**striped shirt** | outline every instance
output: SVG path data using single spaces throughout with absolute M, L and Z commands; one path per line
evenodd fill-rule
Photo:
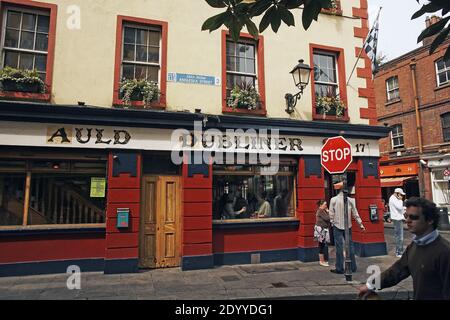
M 331 199 L 330 204 L 329 210 L 330 218 L 331 223 L 337 228 L 341 230 L 345 230 L 344 219 L 344 199 L 343 194 L 341 191 L 339 194 Z M 351 217 L 353 217 L 362 228 L 362 221 L 360 217 L 356 208 L 355 199 L 348 197 L 348 206 L 349 228 L 353 227 L 352 226 L 352 222 Z

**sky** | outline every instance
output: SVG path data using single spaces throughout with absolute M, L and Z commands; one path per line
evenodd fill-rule
M 380 5 L 382 8 L 380 18 L 380 23 L 378 49 L 378 53 L 381 53 L 387 57 L 387 60 L 391 60 L 404 54 L 422 45 L 417 43 L 417 38 L 425 27 L 425 15 L 414 20 L 411 20 L 411 16 L 422 6 L 414 0 L 368 0 L 369 6 L 369 18 L 371 27 L 377 15 Z M 421 3 L 426 3 L 426 1 L 421 0 Z

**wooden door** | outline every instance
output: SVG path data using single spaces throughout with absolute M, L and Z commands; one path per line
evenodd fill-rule
M 143 177 L 141 192 L 141 204 L 140 227 L 139 265 L 140 268 L 156 268 L 156 249 L 157 227 L 157 177 Z
M 156 267 L 175 267 L 180 265 L 180 247 L 181 243 L 180 239 L 181 203 L 181 185 L 179 177 L 160 177 L 158 180 L 159 195 L 158 199 L 157 234 L 157 248 Z
M 181 214 L 181 183 L 180 178 L 170 176 L 164 177 L 144 176 L 142 186 L 142 194 L 140 230 L 140 235 L 139 266 L 142 268 L 152 268 L 175 267 L 180 265 L 181 227 L 180 228 Z

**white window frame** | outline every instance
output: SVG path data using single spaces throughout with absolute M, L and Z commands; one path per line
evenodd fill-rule
M 400 99 L 399 84 L 398 76 L 394 76 L 392 77 L 391 77 L 386 80 L 386 84 L 387 102 L 389 102 L 394 101 Z M 393 86 L 391 90 L 389 87 L 389 84 L 391 80 L 393 82 Z M 394 96 L 396 91 L 397 93 L 397 97 L 392 97 L 393 94 Z M 395 79 L 396 81 L 396 87 L 395 84 Z
M 450 71 L 450 64 L 448 67 L 446 61 L 442 60 L 444 59 L 442 58 L 435 62 L 435 66 L 437 82 L 438 87 L 442 86 L 446 84 L 450 83 L 450 79 L 449 79 L 446 74 L 447 81 L 441 83 L 439 77 L 440 74 L 443 73 L 448 73 L 446 72 Z M 439 70 L 438 67 L 438 63 L 441 61 L 443 61 L 445 66 L 446 67 L 442 70 Z M 449 60 L 448 62 L 450 62 Z
M 161 68 L 162 62 L 161 64 L 162 54 L 162 30 L 160 27 L 149 25 L 144 25 L 129 23 L 124 23 L 122 27 L 122 43 L 121 54 L 120 75 L 120 79 L 123 79 L 123 68 L 124 64 L 136 66 L 157 67 L 158 69 L 158 88 L 161 84 Z M 152 62 L 132 61 L 124 59 L 125 35 L 125 28 L 131 28 L 138 29 L 155 32 L 159 32 L 160 36 L 159 41 L 159 62 L 157 63 Z M 135 38 L 135 54 L 136 52 L 137 43 Z M 135 79 L 135 72 L 134 77 Z
M 338 56 L 336 53 L 319 50 L 314 50 L 313 55 L 323 55 L 333 57 L 334 61 L 336 81 L 335 83 L 331 82 L 316 81 L 314 78 L 314 84 L 317 85 L 335 86 L 336 87 L 336 91 L 338 96 L 340 95 L 339 78 L 339 71 L 338 60 Z M 313 67 L 314 69 L 314 64 Z
M 228 75 L 237 76 L 251 77 L 255 79 L 255 88 L 258 92 L 258 43 L 257 41 L 243 38 L 241 38 L 235 43 L 238 44 L 243 44 L 250 45 L 254 47 L 254 57 L 255 69 L 255 73 L 249 73 L 234 71 L 229 71 L 227 67 L 227 64 L 225 65 L 227 78 L 225 79 L 226 81 L 226 85 L 225 83 L 226 87 L 228 83 Z M 228 57 L 227 53 L 228 43 L 230 42 L 234 42 L 228 37 L 227 36 L 226 42 L 225 53 L 226 57 Z M 227 90 L 230 89 L 234 89 L 232 88 L 227 88 Z
M 7 15 L 9 11 L 16 11 L 21 13 L 23 18 L 24 13 L 36 15 L 48 16 L 50 20 L 50 13 L 44 10 L 23 8 L 22 7 L 8 6 L 1 8 L 2 12 L 2 27 L 0 48 L 1 52 L 1 60 L 0 62 L 1 68 L 4 68 L 5 58 L 5 51 L 12 51 L 20 53 L 27 53 L 35 55 L 44 55 L 48 58 L 48 46 L 46 51 L 34 50 L 17 48 L 5 47 L 6 33 L 7 19 Z M 35 44 L 37 33 L 37 22 L 36 24 L 34 34 L 34 42 Z M 22 30 L 20 25 L 19 30 L 19 47 L 20 45 L 20 39 Z M 47 76 L 47 66 L 46 64 L 45 76 Z M 47 35 L 50 37 L 50 24 L 49 27 L 49 31 Z M 33 68 L 35 68 L 35 59 L 33 62 Z M 43 33 L 42 31 L 38 33 Z
M 397 125 L 392 126 L 397 128 L 400 127 L 402 131 L 401 134 L 398 134 L 398 129 L 397 132 L 394 136 L 394 129 L 392 130 L 390 134 L 391 134 L 391 141 L 392 149 L 397 149 L 402 148 L 404 147 L 404 138 L 403 127 L 401 124 L 397 124 Z M 395 145 L 394 143 L 394 139 L 398 139 L 396 138 L 401 138 L 403 141 L 403 143 L 401 144 Z

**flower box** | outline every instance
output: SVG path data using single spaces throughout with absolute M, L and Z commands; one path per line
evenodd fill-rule
M 21 92 L 34 93 L 39 93 L 41 92 L 39 83 L 28 83 L 18 82 L 13 80 L 7 79 L 5 79 L 1 81 L 3 91 Z

